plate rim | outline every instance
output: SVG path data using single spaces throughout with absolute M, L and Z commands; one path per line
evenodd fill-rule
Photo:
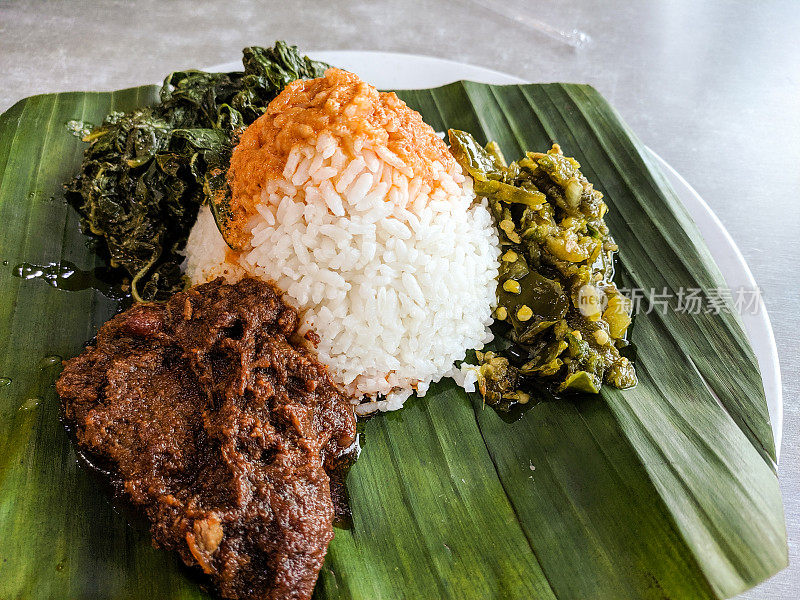
M 523 84 L 532 82 L 513 75 L 477 65 L 422 54 L 365 50 L 316 50 L 306 52 L 309 57 L 361 71 L 370 70 L 370 65 L 381 64 L 382 68 L 370 78 L 379 88 L 408 89 L 438 86 L 460 80 L 469 80 L 492 84 Z M 672 185 L 679 199 L 697 226 L 728 286 L 734 288 L 734 282 L 752 289 L 760 289 L 744 257 L 733 238 L 710 206 L 679 172 L 650 147 L 645 146 Z M 757 299 L 758 309 L 754 314 L 740 315 L 741 321 L 758 363 L 774 438 L 776 458 L 779 458 L 783 432 L 783 402 L 780 366 L 774 333 L 765 303 L 759 293 Z M 231 61 L 204 68 L 208 71 L 232 71 L 241 69 L 241 61 Z M 391 71 L 390 77 L 400 76 L 400 81 L 385 86 L 380 81 L 388 81 L 386 71 Z M 419 79 L 419 84 L 405 83 Z M 394 70 L 386 68 L 393 65 Z

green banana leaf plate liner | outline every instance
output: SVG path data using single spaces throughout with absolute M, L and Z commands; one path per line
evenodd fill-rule
M 638 386 L 625 392 L 607 388 L 599 395 L 536 403 L 511 423 L 446 379 L 396 413 L 379 415 L 363 424 L 364 451 L 348 475 L 353 527 L 337 528 L 315 591 L 315 598 L 365 599 L 428 598 L 686 599 L 731 597 L 787 566 L 787 542 L 768 413 L 756 360 L 734 310 L 696 314 L 655 311 L 637 314 L 631 337 L 637 347 Z M 81 467 L 59 419 L 59 404 L 53 385 L 63 357 L 73 357 L 117 309 L 117 302 L 95 289 L 59 290 L 58 278 L 24 279 L 20 263 L 78 265 L 71 281 L 91 282 L 103 266 L 79 228 L 77 214 L 64 200 L 62 186 L 77 171 L 85 145 L 65 126 L 72 118 L 97 123 L 108 113 L 158 102 L 158 87 L 147 86 L 108 93 L 61 93 L 25 98 L 0 117 L 0 414 L 0 599 L 184 599 L 209 597 L 196 574 L 171 554 L 152 548 L 147 530 L 113 505 L 92 475 Z M 397 92 L 437 130 L 464 129 L 483 142 L 496 140 L 509 160 L 556 140 L 604 195 L 611 209 L 605 219 L 619 245 L 618 274 L 622 287 L 674 292 L 680 288 L 719 289 L 725 284 L 693 222 L 639 142 L 604 99 L 590 86 L 568 84 L 488 85 L 460 81 L 437 89 Z

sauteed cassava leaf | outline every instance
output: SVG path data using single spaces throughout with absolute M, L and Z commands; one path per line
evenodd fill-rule
M 79 174 L 68 186 L 67 196 L 80 212 L 84 231 L 101 239 L 111 265 L 131 277 L 131 293 L 136 300 L 163 300 L 185 285 L 179 267 L 182 258 L 180 254 L 200 205 L 211 195 L 223 200 L 212 203 L 217 210 L 224 210 L 227 193 L 226 173 L 234 139 L 238 133 L 262 114 L 271 100 L 292 80 L 322 76 L 327 65 L 299 55 L 297 48 L 278 41 L 273 48 L 250 47 L 243 50 L 244 72 L 214 73 L 191 70 L 171 73 L 165 80 L 159 104 L 126 113 L 112 113 L 98 126 L 86 133 L 86 124 L 74 123 L 72 128 L 89 144 Z

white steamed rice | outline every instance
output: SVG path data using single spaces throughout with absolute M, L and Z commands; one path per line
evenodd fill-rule
M 457 165 L 450 173 L 434 162 L 435 186 L 423 183 L 399 157 L 383 147 L 355 147 L 355 156 L 340 146 L 335 138 L 323 132 L 312 144 L 296 145 L 288 156 L 282 179 L 267 181 L 259 199 L 258 214 L 250 220 L 250 246 L 238 255 L 228 250 L 207 207 L 202 208 L 186 246 L 186 272 L 195 285 L 222 275 L 231 283 L 247 274 L 273 282 L 285 292 L 285 300 L 300 309 L 304 328 L 313 327 L 321 339 L 317 349 L 319 360 L 328 366 L 334 379 L 352 394 L 372 400 L 357 407 L 358 413 L 398 409 L 414 390 L 422 396 L 431 384 L 452 373 L 463 384 L 465 374 L 453 368 L 454 361 L 464 360 L 467 349 L 479 349 L 492 338 L 487 326 L 492 322 L 499 245 L 486 201 L 476 202 L 471 179 L 463 175 Z

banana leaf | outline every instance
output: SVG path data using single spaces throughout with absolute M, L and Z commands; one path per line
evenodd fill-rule
M 677 599 L 730 597 L 769 577 L 787 565 L 787 542 L 775 464 L 775 450 L 757 362 L 734 311 L 699 313 L 653 310 L 639 312 L 630 336 L 637 349 L 638 387 L 559 401 L 539 400 L 512 423 L 447 381 L 434 385 L 425 398 L 410 400 L 401 412 L 376 416 L 363 424 L 364 451 L 348 476 L 353 524 L 336 529 L 314 597 L 350 599 L 410 598 Z M 78 216 L 64 201 L 62 186 L 80 165 L 83 144 L 69 132 L 68 120 L 99 122 L 111 110 L 126 110 L 158 101 L 156 86 L 107 93 L 65 93 L 26 98 L 0 117 L 0 440 L 0 599 L 99 598 L 107 599 L 208 598 L 202 579 L 174 556 L 151 547 L 145 526 L 112 502 L 90 473 L 81 468 L 60 420 L 54 385 L 61 357 L 74 356 L 119 306 L 103 277 L 104 266 L 78 228 Z M 495 139 L 509 159 L 558 141 L 605 197 L 611 209 L 606 219 L 621 249 L 617 271 L 623 287 L 672 292 L 695 287 L 711 293 L 725 284 L 689 216 L 635 137 L 601 96 L 589 86 L 563 84 L 498 86 L 461 82 L 435 89 L 398 92 L 439 131 L 451 127 L 469 131 L 482 141 Z

